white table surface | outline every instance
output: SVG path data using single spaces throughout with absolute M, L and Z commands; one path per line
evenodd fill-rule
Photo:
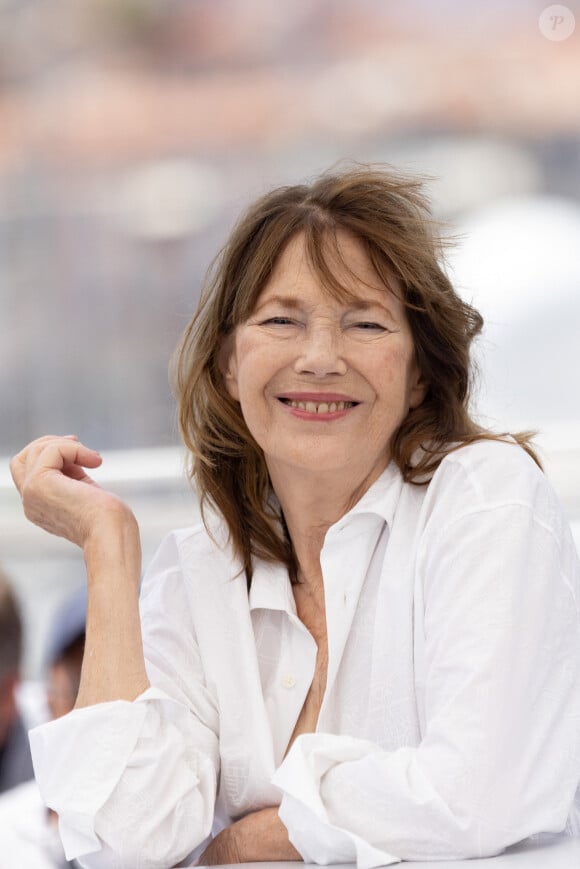
M 551 842 L 529 841 L 512 847 L 499 856 L 474 860 L 438 861 L 410 861 L 392 865 L 412 869 L 580 869 L 580 838 L 562 838 Z M 290 869 L 301 864 L 282 862 L 241 863 L 247 869 Z M 355 869 L 354 864 L 341 864 L 337 869 Z M 240 869 L 240 864 L 232 864 L 230 869 Z

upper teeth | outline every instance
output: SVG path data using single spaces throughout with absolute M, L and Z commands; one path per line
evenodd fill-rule
M 291 400 L 288 402 L 291 407 L 303 410 L 312 413 L 330 413 L 343 410 L 354 405 L 354 402 L 347 401 L 329 402 L 318 402 Z

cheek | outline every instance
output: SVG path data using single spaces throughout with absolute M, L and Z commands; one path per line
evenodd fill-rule
M 237 370 L 237 375 L 235 379 L 235 386 L 229 392 L 239 403 L 242 414 L 250 431 L 254 434 L 254 427 L 263 417 L 265 409 L 264 394 L 264 365 L 259 363 L 254 357 L 246 356 L 241 362 Z
M 418 370 L 407 347 L 403 346 L 390 348 L 375 366 L 375 381 L 378 386 L 378 390 L 384 400 L 394 410 L 398 410 L 400 405 L 406 411 L 409 406 L 418 378 Z
M 406 382 L 411 365 L 410 355 L 404 346 L 393 346 L 387 350 L 377 367 L 382 373 L 384 381 L 389 384 L 391 389 L 398 384 L 403 388 Z
M 287 358 L 288 352 L 284 355 L 280 342 L 266 342 L 251 335 L 246 336 L 242 335 L 236 345 L 235 358 L 235 378 L 238 396 L 238 400 L 257 400 L 263 395 L 269 384 L 275 381 L 280 372 L 288 363 Z

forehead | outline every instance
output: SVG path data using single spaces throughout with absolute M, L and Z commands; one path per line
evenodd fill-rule
M 378 274 L 363 244 L 349 233 L 340 230 L 335 234 L 326 236 L 321 244 L 309 244 L 309 239 L 302 233 L 292 238 L 287 244 L 280 255 L 270 277 L 259 296 L 258 305 L 274 295 L 285 294 L 303 295 L 312 292 L 313 285 L 337 300 L 348 303 L 371 303 L 387 299 L 399 301 L 401 296 L 400 288 L 394 276 L 389 275 L 388 284 Z

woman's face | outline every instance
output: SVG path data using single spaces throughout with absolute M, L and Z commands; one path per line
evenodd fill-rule
M 347 233 L 338 233 L 339 250 L 349 269 L 336 262 L 333 274 L 354 295 L 355 301 L 340 301 L 330 296 L 308 264 L 302 236 L 295 237 L 286 247 L 251 316 L 230 337 L 222 353 L 222 368 L 229 393 L 239 404 L 249 430 L 262 449 L 271 475 L 334 472 L 359 481 L 375 479 L 388 464 L 390 440 L 411 408 L 422 402 L 425 389 L 414 358 L 413 342 L 402 302 L 381 284 L 361 244 Z

